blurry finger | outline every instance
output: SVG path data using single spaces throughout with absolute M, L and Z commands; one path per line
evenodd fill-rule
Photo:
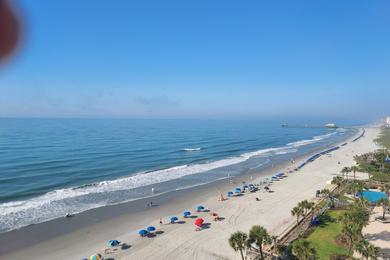
M 4 60 L 8 56 L 16 49 L 20 36 L 20 24 L 17 16 L 11 6 L 8 0 L 0 0 L 0 62 Z

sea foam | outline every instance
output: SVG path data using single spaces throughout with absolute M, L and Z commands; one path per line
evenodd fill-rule
M 325 134 L 326 135 L 316 136 L 311 139 L 288 143 L 286 146 L 263 149 L 251 152 L 244 153 L 238 156 L 214 161 L 211 162 L 176 166 L 164 169 L 146 172 L 140 172 L 133 175 L 112 180 L 108 180 L 80 186 L 55 190 L 39 196 L 24 200 L 8 202 L 0 204 L 0 232 L 6 231 L 28 225 L 45 221 L 63 216 L 68 213 L 78 213 L 86 210 L 103 206 L 115 203 L 106 199 L 106 194 L 124 191 L 128 191 L 133 189 L 170 181 L 192 175 L 207 172 L 215 169 L 237 164 L 248 160 L 253 157 L 260 156 L 268 157 L 273 155 L 293 153 L 297 151 L 297 147 L 315 143 L 328 138 L 337 132 Z M 199 148 L 185 148 L 188 149 L 201 149 Z

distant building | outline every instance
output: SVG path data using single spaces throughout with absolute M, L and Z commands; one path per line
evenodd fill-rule
M 386 127 L 389 127 L 390 129 L 390 117 L 387 117 L 386 120 Z

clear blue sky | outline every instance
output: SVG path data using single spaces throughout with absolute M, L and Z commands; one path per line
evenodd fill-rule
M 24 18 L 25 30 L 23 43 L 14 59 L 0 71 L 0 116 L 65 117 L 107 117 L 254 118 L 266 116 L 318 116 L 371 119 L 383 116 L 390 112 L 390 1 L 339 1 L 233 1 L 221 0 L 171 1 L 45 0 L 18 0 Z

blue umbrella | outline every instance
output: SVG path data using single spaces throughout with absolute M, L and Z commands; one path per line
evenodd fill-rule
M 254 187 L 254 184 L 250 184 L 247 186 L 251 187 Z
M 198 211 L 201 211 L 205 209 L 204 206 L 200 205 L 198 205 L 197 208 Z
M 148 232 L 147 230 L 141 229 L 143 230 L 139 230 L 138 233 L 139 235 L 144 236 L 149 233 Z
M 240 188 L 236 188 L 235 191 L 235 193 L 241 193 L 241 189 Z
M 153 226 L 148 226 L 147 229 L 148 232 L 152 232 L 156 230 L 157 229 Z
M 250 187 L 248 185 L 245 185 L 244 184 L 243 189 L 246 189 Z
M 231 197 L 234 193 L 231 191 L 230 191 L 227 193 L 228 197 Z
M 191 215 L 191 212 L 189 211 L 184 211 L 183 214 L 184 217 L 187 217 Z
M 171 222 L 172 223 L 173 223 L 178 220 L 178 217 L 174 216 L 173 216 L 170 218 Z
M 109 240 L 108 243 L 108 245 L 112 247 L 115 246 L 119 245 L 121 243 L 117 240 Z

